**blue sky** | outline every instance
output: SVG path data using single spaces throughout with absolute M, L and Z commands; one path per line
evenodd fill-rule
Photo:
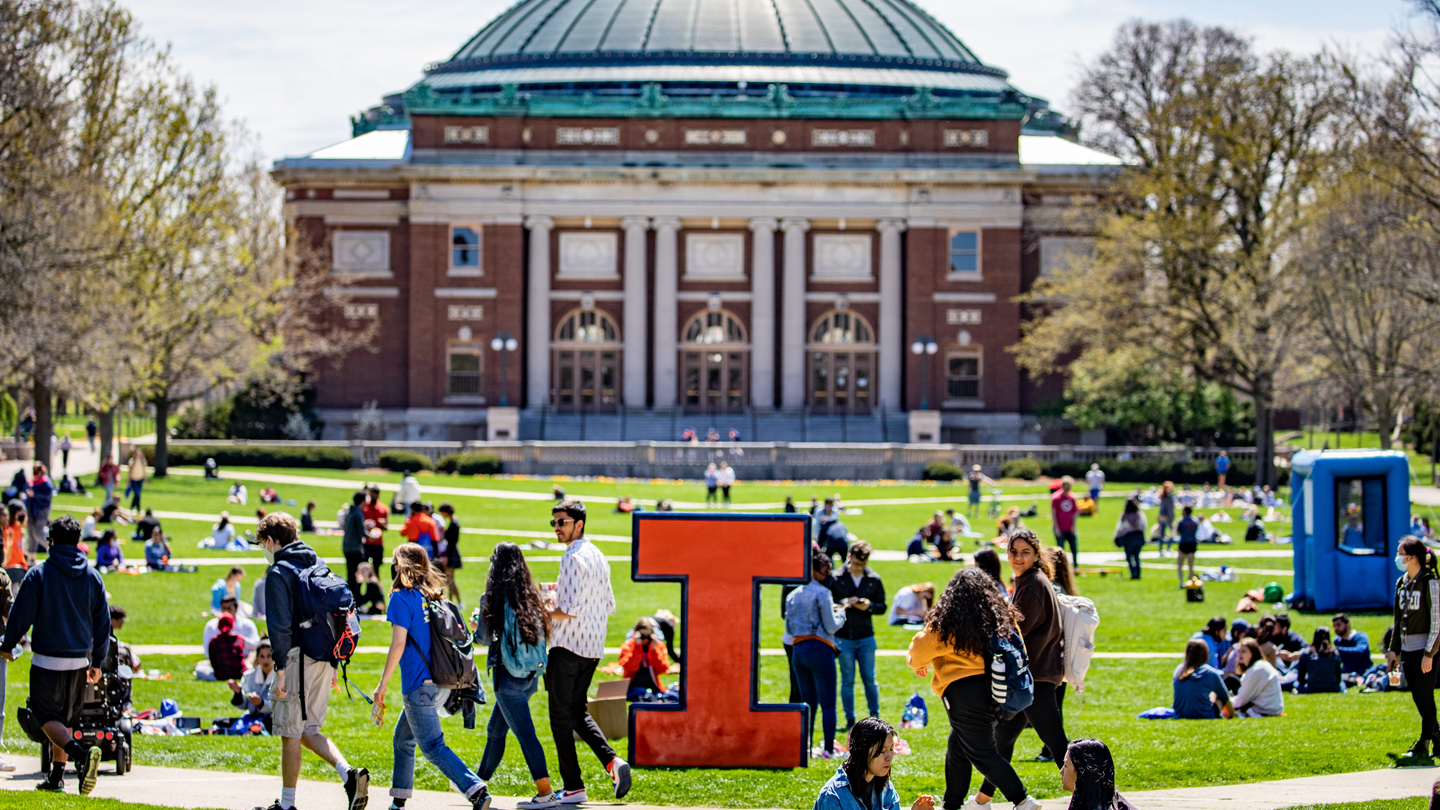
M 472 34 L 510 4 L 510 0 L 418 0 L 402 3 L 362 0 L 256 0 L 220 3 L 210 0 L 128 0 L 148 36 L 170 44 L 179 63 L 201 81 L 217 84 L 229 115 L 240 118 L 259 134 L 261 150 L 270 157 L 302 154 L 347 138 L 350 115 L 377 102 L 383 93 L 404 89 L 419 78 L 423 64 L 445 59 Z M 1010 71 L 1012 82 L 1026 92 L 1049 98 L 1058 109 L 1065 109 L 1078 64 L 1106 49 L 1118 25 L 1129 18 L 1164 19 L 1186 17 L 1199 23 L 1229 25 L 1254 37 L 1261 47 L 1309 51 L 1327 45 L 1374 52 L 1382 49 L 1396 26 L 1404 23 L 1410 10 L 1406 0 L 1371 0 L 1359 3 L 1334 0 L 1210 0 L 1206 2 L 1138 2 L 1134 0 L 1010 0 L 1000 3 L 969 0 L 917 0 L 951 29 L 984 61 Z

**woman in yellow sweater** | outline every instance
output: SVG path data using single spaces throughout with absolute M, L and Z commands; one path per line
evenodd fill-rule
M 926 620 L 925 628 L 913 637 L 906 662 L 918 677 L 930 677 L 933 691 L 941 698 L 951 725 L 945 765 L 946 789 L 943 806 L 947 810 L 973 810 L 981 805 L 967 800 L 973 767 L 997 787 L 1018 810 L 1040 810 L 1041 805 L 1029 795 L 1009 761 L 999 753 L 994 739 L 998 708 L 991 696 L 986 661 L 991 637 L 1015 633 L 1019 618 L 1014 608 L 999 594 L 988 574 L 976 568 L 966 568 L 955 574 Z

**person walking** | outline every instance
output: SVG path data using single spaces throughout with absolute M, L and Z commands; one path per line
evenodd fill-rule
M 864 689 L 869 717 L 879 717 L 880 706 L 878 685 L 875 674 L 876 642 L 872 617 L 886 614 L 886 592 L 882 580 L 868 564 L 872 551 L 870 544 L 862 539 L 849 547 L 846 570 L 828 580 L 828 585 L 835 600 L 845 608 L 845 622 L 835 633 L 840 671 L 842 704 L 846 714 L 845 731 L 856 725 L 855 700 L 855 674 L 858 665 Z
M 1440 750 L 1440 726 L 1437 722 L 1434 692 L 1437 675 L 1433 660 L 1440 654 L 1440 576 L 1437 572 L 1435 554 L 1417 537 L 1405 536 L 1400 542 L 1394 563 L 1403 573 L 1396 581 L 1393 608 L 1394 625 L 1385 654 L 1390 670 L 1400 670 L 1409 686 L 1412 698 L 1421 722 L 1420 737 L 1408 752 L 1396 758 L 1400 764 L 1431 764 L 1431 744 Z
M 488 810 L 492 800 L 485 782 L 472 772 L 445 742 L 439 711 L 449 698 L 450 690 L 434 684 L 430 667 L 432 644 L 428 603 L 435 603 L 444 598 L 444 585 L 424 550 L 412 543 L 405 543 L 395 549 L 392 563 L 393 581 L 386 614 L 392 633 L 381 678 L 372 699 L 382 717 L 388 684 L 398 664 L 402 677 L 403 708 L 396 721 L 393 737 L 392 806 L 400 809 L 413 794 L 416 744 L 427 758 L 466 798 L 475 810 Z
M 79 774 L 79 793 L 89 795 L 95 787 L 102 751 L 73 738 L 70 729 L 76 726 L 86 683 L 99 683 L 101 666 L 109 652 L 111 635 L 110 613 L 103 579 L 79 548 L 80 524 L 72 517 L 64 514 L 50 525 L 51 547 L 49 557 L 28 571 L 22 581 L 0 643 L 0 658 L 7 662 L 17 660 L 16 648 L 27 633 L 31 636 L 31 655 L 29 707 L 35 724 L 40 727 L 51 745 L 51 766 L 35 789 L 63 793 L 66 764 L 73 759 Z
M 408 518 L 413 512 L 413 506 L 421 502 L 422 494 L 420 483 L 413 473 L 408 472 L 403 475 L 397 491 L 396 501 L 405 512 Z
M 1177 574 L 1180 589 L 1184 589 L 1187 582 L 1184 571 L 1188 564 L 1190 578 L 1195 578 L 1195 560 L 1198 547 L 1198 537 L 1199 523 L 1193 516 L 1193 508 L 1187 505 L 1182 508 L 1182 517 L 1176 527 L 1176 531 L 1178 539 Z
M 70 452 L 73 446 L 70 435 L 67 431 L 64 436 L 60 439 L 59 447 L 62 460 L 62 469 L 68 473 L 68 460 Z
M 90 453 L 96 453 L 96 444 L 98 432 L 98 426 L 93 416 L 89 416 L 85 428 Z
M 1078 502 L 1073 493 L 1074 479 L 1068 475 L 1062 477 L 1060 490 L 1051 498 L 1051 513 L 1053 529 L 1057 545 L 1063 550 L 1068 542 L 1074 564 L 1078 568 L 1078 537 L 1076 529 L 1076 523 L 1079 511 Z
M 724 507 L 728 509 L 731 504 L 731 489 L 736 480 L 736 474 L 734 468 L 729 465 L 727 461 L 721 461 L 717 475 L 717 482 L 721 491 Z
M 1162 484 L 1160 492 L 1157 520 L 1159 555 L 1163 557 L 1171 544 L 1170 536 L 1175 522 L 1175 510 L 1174 487 L 1173 482 L 1167 481 Z
M 437 509 L 446 522 L 443 531 L 443 552 L 441 556 L 443 563 L 443 573 L 449 596 L 454 603 L 463 608 L 464 604 L 456 579 L 457 573 L 464 565 L 458 546 L 461 533 L 461 526 L 456 517 L 454 506 L 448 502 L 442 502 Z
M 7 508 L 7 522 L 4 528 L 4 567 L 11 580 L 13 592 L 19 585 L 28 570 L 34 563 L 34 557 L 26 551 L 27 514 L 23 506 L 12 502 Z
M 608 617 L 616 611 L 615 597 L 611 588 L 609 565 L 602 552 L 584 537 L 586 510 L 582 502 L 566 499 L 553 506 L 551 523 L 558 541 L 567 547 L 561 559 L 554 600 L 547 612 L 552 625 L 547 664 L 544 677 L 549 698 L 549 720 L 563 785 L 558 801 L 562 804 L 577 804 L 588 800 L 575 748 L 575 734 L 588 744 L 612 780 L 616 800 L 630 792 L 631 768 L 612 748 L 587 710 L 588 689 L 599 661 L 603 657 Z
M 366 523 L 363 508 L 368 495 L 363 490 L 353 493 L 352 503 L 345 513 L 342 523 L 342 553 L 345 559 L 347 582 L 358 603 L 360 595 L 358 572 L 360 564 L 365 561 L 364 546 Z
M 1146 541 L 1146 518 L 1136 499 L 1130 498 L 1125 502 L 1122 514 L 1117 522 L 1114 535 L 1115 544 L 1124 550 L 1126 561 L 1130 571 L 1130 579 L 1137 580 L 1141 577 L 1140 555 Z
M 1064 681 L 1063 636 L 1058 599 L 1050 579 L 1052 572 L 1050 562 L 1043 556 L 1038 535 L 1027 529 L 1013 533 L 1007 549 L 1008 561 L 1015 578 L 1011 602 L 1020 615 L 1018 627 L 1027 652 L 1034 683 L 1033 702 L 1025 710 L 997 724 L 995 733 L 997 749 L 1008 762 L 1012 757 L 1016 741 L 1027 726 L 1033 726 L 1048 750 L 1054 752 L 1068 750 L 1069 741 L 1066 735 L 1058 697 L 1059 690 Z M 987 777 L 976 798 L 983 806 L 995 792 L 995 786 Z
M 42 463 L 36 462 L 32 469 L 33 474 L 29 484 L 26 501 L 26 505 L 29 516 L 29 528 L 27 538 L 27 550 L 33 555 L 47 549 L 46 529 L 50 522 L 49 518 L 55 487 L 49 476 L 46 466 Z
M 363 548 L 365 559 L 370 562 L 377 576 L 382 573 L 381 565 L 384 559 L 384 532 L 388 527 L 389 508 L 381 501 L 379 486 L 371 485 L 366 488 L 367 500 L 363 508 L 366 529 Z
M 107 506 L 115 502 L 113 492 L 118 480 L 119 470 L 113 456 L 107 453 L 104 458 L 97 472 L 97 483 L 104 489 L 105 497 L 101 507 Z
M 718 504 L 717 495 L 719 476 L 717 465 L 712 462 L 707 467 L 704 477 L 706 488 L 706 508 L 712 508 Z
M 528 700 L 537 692 L 541 673 L 546 663 L 546 647 L 550 634 L 550 625 L 537 589 L 520 548 L 512 542 L 501 542 L 492 551 L 485 589 L 480 602 L 480 623 L 475 640 L 488 646 L 487 667 L 491 672 L 495 705 L 488 724 L 485 748 L 475 771 L 480 778 L 488 782 L 498 768 L 504 756 L 507 733 L 515 734 L 536 789 L 534 798 L 517 802 L 517 810 L 547 810 L 559 806 L 560 796 L 553 792 L 544 752 L 531 717 Z
M 280 797 L 267 810 L 293 810 L 301 767 L 303 745 L 333 767 L 343 783 L 347 799 L 346 810 L 364 810 L 368 802 L 369 770 L 351 767 L 336 745 L 321 733 L 336 672 L 332 663 L 315 660 L 301 651 L 297 632 L 302 622 L 312 620 L 305 613 L 306 598 L 300 574 L 320 564 L 320 559 L 312 548 L 299 539 L 297 521 L 285 512 L 275 511 L 262 518 L 256 531 L 257 542 L 270 566 L 265 577 L 265 602 L 267 625 L 276 666 L 272 727 L 273 733 L 281 738 L 282 789 Z
M 130 507 L 131 511 L 138 511 L 141 507 L 141 498 L 143 489 L 148 473 L 148 467 L 144 456 L 141 451 L 137 448 L 132 455 L 129 464 L 127 489 L 125 494 L 131 497 Z
M 1105 473 L 1101 469 L 1099 463 L 1092 463 L 1089 470 L 1085 476 L 1090 498 L 1093 501 L 1098 513 L 1098 501 L 1104 486 L 1106 479 Z
M 930 677 L 933 692 L 942 699 L 951 727 L 945 763 L 944 808 L 971 810 L 983 806 L 967 798 L 973 767 L 1002 791 L 1018 810 L 1040 810 L 1041 806 L 1028 792 L 1009 761 L 997 750 L 995 732 L 996 704 L 991 694 L 991 678 L 986 665 L 991 638 L 1016 633 L 1019 615 L 994 586 L 989 574 L 973 566 L 956 572 L 927 618 L 924 628 L 913 637 L 907 653 L 907 665 L 919 677 Z
M 1221 492 L 1223 497 L 1229 493 L 1225 493 L 1227 476 L 1231 463 L 1227 451 L 1221 449 L 1215 460 L 1215 468 L 1217 479 L 1217 487 Z
M 980 465 L 975 463 L 967 476 L 968 486 L 968 506 L 967 517 L 972 518 L 978 518 L 982 497 L 982 485 L 989 480 L 983 473 Z
M 793 645 L 793 667 L 802 702 L 810 706 L 809 723 L 805 739 L 807 746 L 812 746 L 815 717 L 818 709 L 822 719 L 823 741 L 818 757 L 825 759 L 835 758 L 834 741 L 836 729 L 836 676 L 837 646 L 835 634 L 846 620 L 845 611 L 835 604 L 826 583 L 830 577 L 833 562 L 827 552 L 813 548 L 811 563 L 811 582 L 793 591 L 786 597 L 785 630 Z

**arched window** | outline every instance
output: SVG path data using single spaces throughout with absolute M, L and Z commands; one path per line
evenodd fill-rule
M 812 332 L 812 343 L 817 344 L 847 345 L 852 344 L 869 344 L 874 342 L 873 333 L 867 321 L 859 315 L 846 311 L 837 311 L 828 313 L 817 321 Z
M 684 342 L 688 344 L 702 344 L 706 345 L 725 344 L 742 344 L 746 342 L 745 329 L 734 315 L 724 310 L 710 310 L 696 315 L 688 324 L 684 333 Z
M 611 344 L 620 342 L 619 330 L 609 316 L 598 310 L 578 310 L 565 317 L 556 332 L 555 343 Z

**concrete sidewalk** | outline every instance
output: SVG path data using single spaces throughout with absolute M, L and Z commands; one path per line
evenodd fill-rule
M 1271 810 L 1323 803 L 1344 803 L 1428 796 L 1440 768 L 1392 769 L 1225 786 L 1128 793 L 1126 797 L 1136 808 L 1175 810 Z M 223 808 L 233 810 L 267 807 L 278 797 L 279 777 L 272 775 L 140 766 L 124 777 L 115 777 L 107 762 L 92 797 L 181 808 Z M 345 810 L 344 792 L 338 782 L 301 781 L 297 794 L 297 807 L 307 810 Z M 18 771 L 0 780 L 0 790 L 31 790 L 40 779 L 38 757 L 12 757 Z M 417 791 L 406 807 L 421 810 L 440 807 L 469 808 L 468 802 L 456 792 Z M 372 787 L 369 807 L 378 810 L 388 807 L 387 788 Z M 590 802 L 589 806 L 623 806 L 631 810 L 659 810 L 655 806 L 612 802 Z M 518 797 L 494 797 L 495 810 L 514 810 Z M 1068 798 L 1044 800 L 1046 810 L 1068 808 Z M 792 807 L 809 807 L 813 800 L 810 796 L 796 796 Z M 67 777 L 67 792 L 77 793 L 78 779 Z M 997 809 L 1010 807 L 1006 803 L 996 802 Z M 683 777 L 684 770 L 672 774 Z

